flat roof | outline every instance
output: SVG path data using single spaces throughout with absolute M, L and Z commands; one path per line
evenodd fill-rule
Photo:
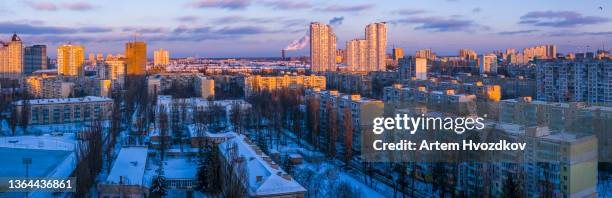
M 74 98 L 62 98 L 42 99 L 38 99 L 28 100 L 31 106 L 32 105 L 37 105 L 56 104 L 65 104 L 76 103 L 97 102 L 110 102 L 114 101 L 111 98 L 95 96 L 84 96 L 86 97 Z M 17 101 L 13 104 L 17 105 L 21 105 L 23 104 L 23 100 L 19 100 L 21 101 Z
M 139 185 L 144 186 L 144 175 L 148 152 L 148 147 L 122 147 L 118 155 L 106 180 L 106 183 L 111 184 L 119 184 L 123 177 L 123 184 L 130 185 Z

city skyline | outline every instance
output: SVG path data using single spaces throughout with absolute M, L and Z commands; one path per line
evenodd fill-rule
M 413 1 L 387 1 L 383 2 L 349 1 L 331 3 L 322 1 L 245 0 L 218 1 L 214 0 L 143 3 L 139 1 L 122 2 L 50 1 L 7 1 L 0 3 L 5 20 L 0 20 L 0 40 L 8 40 L 14 31 L 21 37 L 25 45 L 44 44 L 53 49 L 62 44 L 72 43 L 85 46 L 85 53 L 123 53 L 125 43 L 135 39 L 145 41 L 149 46 L 147 57 L 153 58 L 153 49 L 164 48 L 172 52 L 173 57 L 197 56 L 202 57 L 269 57 L 280 56 L 280 51 L 293 41 L 306 35 L 310 22 L 317 21 L 331 25 L 337 37 L 337 48 L 344 48 L 346 41 L 357 38 L 363 39 L 364 28 L 367 24 L 383 21 L 388 23 L 387 54 L 393 46 L 404 48 L 406 54 L 413 54 L 417 49 L 430 48 L 439 55 L 455 55 L 463 48 L 475 49 L 478 54 L 508 48 L 520 49 L 542 44 L 556 44 L 560 53 L 610 48 L 605 39 L 612 34 L 609 24 L 612 17 L 607 10 L 611 3 L 607 1 L 574 2 L 542 1 L 532 2 L 526 7 L 523 2 L 478 2 L 467 0 L 419 2 Z M 287 52 L 289 56 L 308 55 L 308 45 L 305 49 Z M 56 57 L 55 50 L 49 50 L 49 57 Z M 136 10 L 126 10 L 134 7 L 143 8 Z

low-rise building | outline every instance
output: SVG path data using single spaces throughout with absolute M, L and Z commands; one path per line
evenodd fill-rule
M 253 95 L 251 94 L 264 90 L 271 91 L 284 88 L 311 88 L 326 89 L 326 78 L 323 76 L 317 76 L 313 75 L 307 76 L 291 76 L 287 75 L 281 76 L 264 76 L 257 75 L 253 76 L 249 76 L 244 78 L 243 85 L 245 96 Z
M 197 124 L 192 124 L 187 127 L 190 137 L 189 143 L 192 148 L 196 148 L 211 145 L 216 145 L 224 142 L 236 136 L 236 133 L 229 131 L 216 133 L 212 133 L 208 128 L 202 124 L 196 123 Z
M 428 91 L 425 86 L 419 86 L 417 89 L 413 88 L 405 87 L 400 84 L 395 84 L 389 87 L 385 87 L 383 97 L 384 102 L 417 102 L 439 104 L 447 104 L 452 105 L 467 102 L 476 102 L 476 95 L 470 94 L 462 94 L 456 93 L 456 91 L 452 89 L 449 89 L 441 91 Z
M 14 103 L 17 107 L 18 115 L 22 115 L 27 110 L 29 114 L 29 124 L 35 125 L 46 124 L 53 124 L 74 123 L 90 121 L 101 121 L 110 119 L 112 112 L 113 104 L 113 100 L 110 98 L 94 96 L 85 96 L 87 97 L 75 98 L 65 98 L 43 99 L 23 100 L 17 101 Z
M 120 151 L 105 181 L 101 182 L 97 185 L 98 197 L 149 197 L 150 178 L 145 177 L 145 169 L 147 164 L 148 152 L 148 147 L 123 147 Z
M 539 126 L 529 127 L 513 124 L 499 123 L 495 126 L 500 130 L 504 131 L 504 135 L 512 141 L 523 142 L 529 145 L 525 151 L 518 153 L 507 152 L 502 155 L 495 156 L 500 162 L 492 164 L 496 175 L 493 180 L 494 187 L 492 193 L 499 195 L 503 194 L 503 185 L 509 175 L 513 175 L 520 183 L 522 190 L 522 196 L 529 197 L 536 197 L 546 193 L 556 197 L 597 197 L 597 175 L 598 145 L 596 136 L 582 133 L 570 133 L 563 131 L 553 131 L 549 128 Z
M 215 96 L 215 82 L 213 79 L 203 76 L 197 75 L 195 81 L 195 90 L 196 94 L 203 98 L 207 99 Z
M 25 80 L 26 89 L 29 95 L 36 98 L 65 98 L 69 97 L 72 92 L 74 88 L 74 83 L 70 82 L 64 82 L 61 77 L 53 76 L 28 76 Z
M 198 112 L 213 110 L 212 107 L 219 107 L 224 113 L 224 119 L 228 121 L 231 114 L 232 109 L 236 107 L 240 108 L 242 112 L 245 112 L 252 107 L 249 103 L 243 100 L 209 100 L 200 97 L 186 98 L 174 98 L 168 95 L 160 95 L 157 97 L 156 118 L 156 123 L 159 123 L 160 115 L 160 111 L 165 111 L 168 118 L 170 126 L 175 119 L 180 119 L 185 124 L 191 124 Z M 177 113 L 179 112 L 185 112 L 183 113 Z
M 249 197 L 304 198 L 306 189 L 301 185 L 287 173 L 257 146 L 244 135 L 237 135 L 236 137 L 218 145 L 222 161 L 222 167 L 233 167 L 233 169 L 223 168 L 221 172 L 224 177 L 232 177 L 244 180 L 242 187 Z M 228 166 L 232 164 L 235 166 Z
M 197 73 L 164 73 L 160 74 L 157 74 L 147 77 L 147 87 L 148 93 L 150 97 L 157 97 L 157 95 L 161 95 L 168 90 L 172 88 L 179 89 L 182 91 L 189 92 L 206 99 L 209 97 L 214 96 L 214 86 L 215 88 L 214 80 L 210 78 Z

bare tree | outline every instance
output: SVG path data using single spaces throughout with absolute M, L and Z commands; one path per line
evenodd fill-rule
M 235 129 L 238 134 L 242 134 L 242 132 L 244 125 L 244 121 L 243 116 L 244 118 L 244 113 L 242 110 L 241 106 L 238 102 L 234 102 L 232 105 L 230 113 L 230 120 Z
M 169 126 L 168 122 L 169 122 L 168 116 L 166 111 L 166 107 L 162 105 L 160 108 L 161 109 L 159 113 L 159 124 L 158 122 L 159 130 L 159 134 L 158 134 L 160 138 L 159 140 L 160 152 L 160 157 L 163 162 L 165 154 L 167 148 L 167 144 L 166 139 L 168 136 L 168 130 Z
M 77 166 L 72 175 L 76 177 L 80 180 L 76 184 L 76 188 L 75 197 L 91 197 L 92 195 L 89 190 L 95 183 L 95 178 L 102 169 L 103 149 L 102 127 L 100 122 L 96 121 L 92 126 L 79 134 L 81 140 L 78 142 L 76 150 L 77 152 Z
M 319 100 L 316 98 L 310 98 L 308 101 L 308 107 L 307 105 L 308 113 L 308 124 L 311 136 L 310 140 L 313 145 L 314 145 L 315 149 L 318 149 L 318 145 L 319 127 L 319 110 L 320 112 Z
M 12 136 L 14 136 L 16 135 L 16 129 L 17 129 L 19 113 L 17 107 L 14 105 L 12 105 L 11 108 L 11 113 L 8 120 L 8 123 L 10 130 L 11 128 Z
M 337 112 L 335 107 L 333 107 L 331 103 L 326 103 L 326 107 L 328 115 L 327 116 L 328 120 L 327 121 L 327 131 L 328 139 L 327 137 L 328 143 L 327 147 L 328 151 L 328 155 L 332 158 L 336 156 L 336 145 L 338 134 L 337 116 Z
M 22 105 L 20 112 L 21 114 L 19 118 L 19 125 L 22 129 L 23 130 L 23 134 L 27 135 L 27 128 L 30 120 L 31 108 L 30 102 L 28 99 L 24 99 Z
M 344 123 L 344 141 L 345 153 L 344 158 L 346 166 L 348 167 L 353 154 L 353 131 L 352 114 L 349 108 L 345 107 L 344 111 L 344 115 L 343 119 Z
M 227 156 L 225 156 L 226 159 L 222 166 L 221 171 L 223 173 L 223 177 L 221 177 L 222 182 L 222 194 L 226 197 L 246 197 L 246 191 L 244 185 L 247 181 L 245 164 L 245 160 L 243 156 L 237 156 L 237 144 L 229 144 L 227 150 Z

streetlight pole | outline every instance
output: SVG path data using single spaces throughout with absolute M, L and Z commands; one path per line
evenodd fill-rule
M 22 163 L 25 165 L 26 169 L 26 174 L 25 176 L 26 178 L 29 177 L 29 166 L 32 162 L 32 158 L 28 157 L 24 157 L 23 159 L 22 157 Z M 27 198 L 29 194 L 30 193 L 26 191 L 26 195 L 25 197 Z

